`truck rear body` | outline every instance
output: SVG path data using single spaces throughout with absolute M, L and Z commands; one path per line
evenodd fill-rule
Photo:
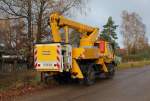
M 62 64 L 63 60 L 62 62 L 61 47 L 62 46 L 58 43 L 54 43 L 52 44 L 36 44 L 34 50 L 34 63 L 36 70 L 41 71 L 57 71 L 62 72 L 63 68 Z

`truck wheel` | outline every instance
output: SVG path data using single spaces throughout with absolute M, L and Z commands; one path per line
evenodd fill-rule
M 107 66 L 108 72 L 106 74 L 106 78 L 108 79 L 112 79 L 114 77 L 115 73 L 115 65 L 113 64 L 108 64 Z
M 95 71 L 93 67 L 94 66 L 89 66 L 87 69 L 86 73 L 85 74 L 85 84 L 89 86 L 90 85 L 94 84 L 95 82 L 95 77 L 96 79 L 95 75 Z
M 46 77 L 45 78 L 45 84 L 48 85 L 58 85 L 58 81 L 57 83 L 53 76 L 48 76 Z

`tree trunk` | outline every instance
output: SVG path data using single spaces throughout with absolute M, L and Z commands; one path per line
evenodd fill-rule
M 42 26 L 42 19 L 44 10 L 43 9 L 44 5 L 46 2 L 42 0 L 41 2 L 40 9 L 38 16 L 38 20 L 37 25 L 38 29 L 37 30 L 37 40 L 35 41 L 40 42 L 41 42 L 41 35 L 43 31 Z
M 42 25 L 41 21 L 41 19 L 42 21 L 41 16 L 39 16 L 39 19 L 37 23 L 37 28 L 38 26 L 37 31 L 37 38 L 36 42 L 39 43 L 41 40 L 41 36 L 42 30 L 41 27 L 42 27 L 41 23 Z
M 31 0 L 28 0 L 28 19 L 27 17 L 28 23 L 28 48 L 27 57 L 27 61 L 28 67 L 27 68 L 29 69 L 33 67 L 33 60 L 32 57 L 33 59 L 32 54 L 33 54 L 32 51 L 32 10 L 31 12 L 32 8 Z

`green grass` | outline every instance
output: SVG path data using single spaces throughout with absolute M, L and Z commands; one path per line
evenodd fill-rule
M 147 61 L 143 61 L 129 62 L 122 63 L 119 65 L 118 66 L 119 71 L 121 69 L 125 69 L 132 68 L 143 67 L 147 65 L 150 65 L 150 60 L 145 60 Z

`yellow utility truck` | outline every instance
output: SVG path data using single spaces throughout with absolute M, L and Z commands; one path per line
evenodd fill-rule
M 96 78 L 101 76 L 99 75 L 105 75 L 106 78 L 110 78 L 114 77 L 116 64 L 114 60 L 115 56 L 111 43 L 102 40 L 98 37 L 100 32 L 98 28 L 89 26 L 66 18 L 58 13 L 52 13 L 50 16 L 49 21 L 49 25 L 51 29 L 51 33 L 53 40 L 53 42 L 47 43 L 39 43 L 35 44 L 34 51 L 34 61 L 35 69 L 41 73 L 41 76 L 42 80 L 46 80 L 47 77 L 59 78 L 60 80 L 77 79 L 83 81 L 85 84 L 90 85 L 94 83 Z M 79 47 L 72 47 L 72 46 L 69 42 L 69 35 L 70 29 L 73 29 L 79 32 L 80 32 L 80 43 Z M 61 39 L 61 34 L 65 34 L 65 41 Z

